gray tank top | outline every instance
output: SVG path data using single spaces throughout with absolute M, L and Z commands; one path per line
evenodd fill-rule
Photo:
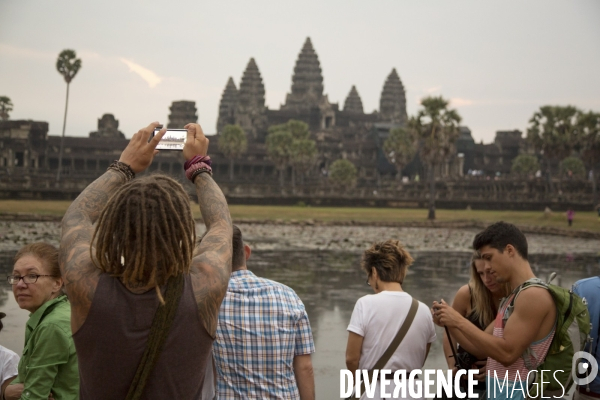
M 145 348 L 153 318 L 159 303 L 155 290 L 151 290 L 142 294 L 133 294 L 117 279 L 102 273 L 99 281 L 89 313 L 83 325 L 73 336 L 79 360 L 80 382 L 80 399 L 125 399 Z M 149 378 L 142 399 L 197 399 L 202 391 L 206 366 L 213 340 L 205 329 L 198 312 L 189 275 L 185 275 L 184 289 L 172 327 L 155 367 Z

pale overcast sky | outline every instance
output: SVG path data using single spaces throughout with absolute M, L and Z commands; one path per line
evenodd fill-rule
M 321 0 L 286 1 L 116 0 L 91 1 L 71 0 L 0 0 L 0 94 L 11 98 L 15 106 L 10 118 L 49 121 L 51 135 L 61 135 L 66 85 L 54 66 L 57 55 L 64 49 L 74 49 L 84 64 L 71 85 L 67 136 L 87 136 L 103 113 L 114 113 L 127 137 L 152 120 L 167 122 L 170 103 L 175 100 L 195 100 L 200 122 L 207 133 L 214 133 L 221 94 L 230 75 L 238 86 L 248 60 L 254 56 L 264 80 L 268 107 L 278 109 L 290 87 L 293 68 L 305 38 L 310 36 L 320 60 L 329 101 L 343 103 L 352 85 L 356 85 L 367 113 L 379 108 L 379 98 L 386 76 L 396 68 L 406 89 L 408 114 L 415 114 L 421 97 L 431 94 L 450 98 L 477 141 L 492 142 L 496 130 L 526 129 L 529 118 L 539 106 L 547 104 L 571 104 L 583 109 L 600 111 L 600 0 L 485 0 L 389 0 L 385 1 Z

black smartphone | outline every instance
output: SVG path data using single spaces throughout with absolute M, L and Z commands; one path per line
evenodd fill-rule
M 167 129 L 166 133 L 160 141 L 156 148 L 158 150 L 183 150 L 184 145 L 187 135 L 187 129 Z M 157 134 L 162 128 L 162 126 L 158 126 L 153 132 L 153 136 Z

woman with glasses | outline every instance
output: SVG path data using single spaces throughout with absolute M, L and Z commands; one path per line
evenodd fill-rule
M 408 268 L 414 260 L 397 239 L 383 242 L 376 243 L 364 252 L 360 266 L 367 274 L 367 284 L 374 290 L 375 294 L 362 297 L 356 303 L 348 328 L 349 334 L 346 353 L 346 366 L 351 371 L 373 369 L 398 333 L 409 313 L 414 299 L 402 289 Z M 427 357 L 432 342 L 436 340 L 435 330 L 430 310 L 425 304 L 419 302 L 414 318 L 402 341 L 382 368 L 392 372 L 386 378 L 389 383 L 385 390 L 387 394 L 393 394 L 395 387 L 393 376 L 395 371 L 404 370 L 409 374 L 413 370 L 422 368 Z M 373 399 L 381 399 L 381 379 L 376 385 Z M 367 398 L 363 391 L 362 398 Z
M 12 274 L 7 277 L 8 283 L 12 285 L 14 296 L 19 307 L 31 313 L 26 326 L 23 354 L 18 366 L 18 377 L 5 389 L 4 399 L 9 400 L 23 398 L 45 399 L 51 397 L 58 399 L 79 399 L 79 377 L 77 359 L 74 343 L 71 336 L 70 315 L 70 305 L 62 290 L 63 284 L 58 263 L 58 251 L 54 246 L 44 243 L 33 243 L 20 249 L 15 257 Z

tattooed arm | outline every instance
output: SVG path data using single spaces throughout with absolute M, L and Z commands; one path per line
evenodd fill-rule
M 216 334 L 217 319 L 221 303 L 226 293 L 231 272 L 232 244 L 232 223 L 226 200 L 221 190 L 208 173 L 202 173 L 196 177 L 194 182 L 197 192 L 200 209 L 207 231 L 195 253 L 199 254 L 193 259 L 191 269 L 194 292 L 200 316 L 208 333 L 214 338 Z M 188 124 L 185 128 L 189 130 L 183 153 L 187 161 L 197 155 L 206 155 L 208 147 L 208 140 L 204 135 L 200 126 L 196 124 Z
M 72 312 L 71 321 L 72 332 L 75 333 L 83 324 L 89 312 L 101 271 L 94 267 L 90 254 L 94 225 L 113 191 L 127 182 L 123 174 L 114 170 L 108 170 L 85 189 L 69 207 L 62 220 L 59 262 L 66 289 L 71 305 Z M 120 161 L 130 165 L 134 172 L 139 173 L 146 169 L 151 162 L 156 152 L 155 148 L 164 133 L 164 129 L 149 142 L 149 137 L 159 123 L 154 123 L 135 134 L 126 148 L 121 155 Z

